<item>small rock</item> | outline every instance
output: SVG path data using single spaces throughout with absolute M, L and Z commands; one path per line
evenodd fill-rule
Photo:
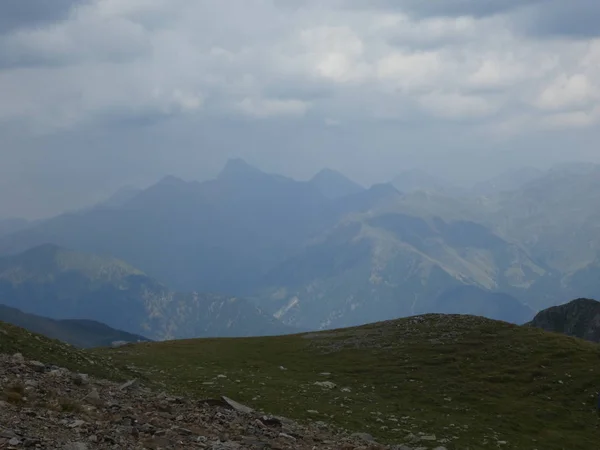
M 67 426 L 70 428 L 78 428 L 82 426 L 87 423 L 83 420 L 76 420 L 74 421 Z
M 15 438 L 11 438 L 8 443 L 11 446 L 18 446 L 22 443 L 21 442 L 18 438 L 14 437 Z
M 338 386 L 334 383 L 329 381 L 324 381 L 326 382 L 315 382 L 314 385 L 319 386 L 325 389 L 334 389 Z
M 233 409 L 237 411 L 242 413 L 249 414 L 255 411 L 251 408 L 241 404 L 227 397 L 223 396 L 222 395 L 222 400 Z
M 92 405 L 97 406 L 104 404 L 97 389 L 93 388 L 87 395 L 83 400 L 90 404 Z
M 423 435 L 425 436 L 420 436 L 419 439 L 423 441 L 436 441 L 437 439 L 435 435 Z
M 375 440 L 373 436 L 367 433 L 355 433 L 351 435 L 351 437 L 357 439 L 367 442 L 375 442 Z
M 44 373 L 46 370 L 46 366 L 45 364 L 38 361 L 30 361 L 29 364 L 35 372 Z
M 72 379 L 74 383 L 75 384 L 79 386 L 89 385 L 89 377 L 87 374 L 77 373 L 72 375 Z
M 24 363 L 25 360 L 22 354 L 20 353 L 15 353 L 11 358 L 13 363 L 18 363 L 16 364 Z
M 133 379 L 125 383 L 119 387 L 119 390 L 123 391 L 137 384 L 137 379 Z
M 284 433 L 280 433 L 278 436 L 287 440 L 294 441 L 298 440 L 294 437 L 288 434 Z

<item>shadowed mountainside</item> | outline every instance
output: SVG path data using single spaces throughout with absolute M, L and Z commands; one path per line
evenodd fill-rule
M 594 300 L 581 298 L 562 305 L 549 308 L 538 313 L 527 325 L 543 329 L 552 332 L 560 333 L 594 342 L 600 342 L 600 302 Z
M 6 306 L 0 304 L 0 320 L 26 329 L 53 339 L 57 339 L 61 341 L 80 348 L 86 348 L 110 346 L 116 343 L 150 341 L 145 337 L 114 329 L 102 323 L 90 320 L 69 319 L 65 320 L 55 320 L 40 316 L 25 313 L 17 309 Z
M 206 336 L 234 336 L 280 334 L 291 330 L 260 310 L 250 302 L 240 299 L 212 294 L 174 292 L 121 260 L 67 250 L 47 243 L 18 255 L 0 259 L 0 298 L 5 305 L 21 309 L 25 312 L 39 315 L 54 319 L 89 319 L 104 323 L 114 328 L 156 339 L 165 339 Z

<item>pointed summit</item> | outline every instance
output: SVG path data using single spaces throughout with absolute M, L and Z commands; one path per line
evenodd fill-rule
M 365 191 L 363 187 L 357 183 L 351 180 L 340 172 L 327 168 L 325 168 L 316 174 L 310 181 L 315 187 L 317 187 L 324 196 L 332 200 Z
M 244 178 L 248 176 L 253 176 L 265 174 L 263 172 L 255 167 L 250 165 L 244 160 L 240 158 L 230 158 L 227 162 L 222 170 L 218 176 L 219 179 L 231 179 Z

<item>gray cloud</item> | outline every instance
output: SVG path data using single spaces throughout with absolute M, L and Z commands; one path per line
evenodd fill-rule
M 484 17 L 506 12 L 524 7 L 530 5 L 536 5 L 542 3 L 547 0 L 431 0 L 427 1 L 413 0 L 372 0 L 368 2 L 364 2 L 360 0 L 342 0 L 344 5 L 349 8 L 368 9 L 375 8 L 390 11 L 398 11 L 410 14 L 421 18 L 426 17 L 454 17 L 463 16 Z
M 596 146 L 600 117 L 600 40 L 593 38 L 591 23 L 575 20 L 583 14 L 595 18 L 595 2 L 584 0 L 569 1 L 570 13 L 555 0 L 505 1 L 462 0 L 377 2 L 315 1 L 230 0 L 226 2 L 187 0 L 91 0 L 84 2 L 47 3 L 33 15 L 17 20 L 15 14 L 0 36 L 0 102 L 1 164 L 0 215 L 44 215 L 97 199 L 124 184 L 148 184 L 168 173 L 195 180 L 214 175 L 228 157 L 243 157 L 265 169 L 306 179 L 325 165 L 340 169 L 365 184 L 388 179 L 403 169 L 419 166 L 465 183 L 519 163 L 543 165 L 566 158 L 563 146 L 569 146 L 569 158 L 599 159 Z M 0 3 L 7 13 L 17 2 Z
M 43 26 L 50 24 L 58 20 L 62 20 L 67 18 L 72 8 L 84 3 L 86 0 L 3 0 L 0 3 L 0 34 L 11 32 L 24 28 L 31 28 Z
M 538 8 L 528 7 L 521 16 L 516 18 L 518 22 L 528 33 L 539 36 L 564 36 L 583 39 L 600 36 L 600 2 L 593 0 L 575 0 L 571 1 L 553 0 L 547 0 Z
M 405 13 L 417 18 L 446 17 L 456 17 L 467 16 L 481 18 L 502 14 L 510 16 L 514 25 L 522 32 L 542 37 L 565 36 L 576 38 L 584 38 L 600 35 L 600 3 L 596 0 L 501 0 L 431 0 L 427 1 L 413 0 L 374 0 L 367 2 L 359 0 L 342 0 L 343 6 L 353 9 L 377 9 L 383 11 L 393 11 Z

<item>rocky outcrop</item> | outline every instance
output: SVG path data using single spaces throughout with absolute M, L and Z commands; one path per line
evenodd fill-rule
M 566 304 L 549 308 L 538 313 L 531 322 L 525 325 L 543 329 L 547 331 L 560 333 L 594 342 L 600 342 L 600 302 L 589 299 L 576 299 Z
M 269 416 L 246 407 L 228 398 L 200 400 L 174 396 L 154 391 L 134 380 L 126 383 L 116 383 L 99 379 L 35 361 L 29 361 L 20 354 L 10 356 L 0 354 L 0 447 L 9 449 L 32 448 L 71 450 L 110 449 L 206 449 L 219 450 L 264 449 L 311 449 L 378 450 L 411 449 L 403 445 L 386 446 L 376 443 L 370 435 L 357 433 L 353 435 L 317 424 L 301 425 L 284 418 Z

